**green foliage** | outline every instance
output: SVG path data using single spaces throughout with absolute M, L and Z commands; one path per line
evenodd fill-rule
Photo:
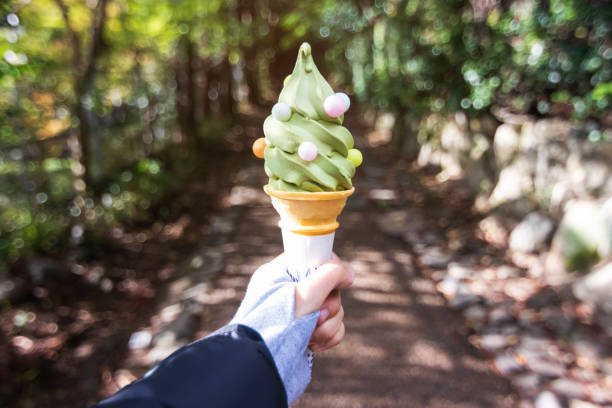
M 334 45 L 328 59 L 337 63 L 345 56 L 348 63 L 344 67 L 346 78 L 351 78 L 355 92 L 361 99 L 377 108 L 394 111 L 407 111 L 418 118 L 431 111 L 454 112 L 458 110 L 480 111 L 497 104 L 541 115 L 569 112 L 576 118 L 599 117 L 609 109 L 610 79 L 612 75 L 612 49 L 606 41 L 611 32 L 612 8 L 604 2 L 589 2 L 581 0 L 559 0 L 548 3 L 532 0 L 512 1 L 505 10 L 498 6 L 489 10 L 478 19 L 469 2 L 456 0 L 444 1 L 377 1 L 358 7 L 354 2 L 324 3 L 322 18 L 312 27 L 322 36 L 331 38 Z

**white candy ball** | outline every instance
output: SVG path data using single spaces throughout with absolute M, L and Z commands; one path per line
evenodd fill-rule
M 291 115 L 291 110 L 290 106 L 282 102 L 278 102 L 273 106 L 272 110 L 272 114 L 274 118 L 280 121 L 287 121 L 290 119 Z
M 350 100 L 349 96 L 345 93 L 341 92 L 335 94 L 339 96 L 344 100 L 346 107 L 346 111 L 349 109 L 350 105 Z

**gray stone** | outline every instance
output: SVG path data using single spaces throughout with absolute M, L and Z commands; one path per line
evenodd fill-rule
M 601 216 L 600 209 L 597 203 L 592 201 L 575 201 L 568 204 L 567 209 L 553 240 L 553 251 L 559 253 L 564 261 L 565 267 L 569 270 L 585 270 L 600 260 L 609 244 L 605 223 Z
M 612 315 L 608 314 L 600 313 L 597 314 L 597 319 L 600 324 L 604 329 L 606 333 L 609 337 L 612 337 Z
M 445 276 L 443 280 L 437 284 L 437 289 L 444 295 L 448 302 L 450 307 L 457 309 L 461 309 L 466 307 L 483 301 L 482 297 L 474 294 L 466 283 L 462 282 L 459 280 L 449 276 Z
M 501 354 L 497 355 L 494 360 L 494 365 L 497 371 L 503 376 L 507 376 L 514 373 L 519 372 L 523 370 L 523 368 L 512 354 L 506 352 Z
M 487 351 L 492 352 L 505 348 L 508 344 L 506 336 L 499 334 L 486 334 L 481 337 L 479 343 L 482 349 Z
M 521 327 L 526 328 L 530 328 L 534 326 L 539 319 L 538 314 L 534 310 L 530 309 L 524 309 L 519 311 L 517 318 L 519 323 Z
M 590 396 L 592 401 L 596 403 L 608 406 L 612 403 L 612 393 L 609 389 L 605 389 L 597 385 L 590 388 L 591 393 Z
M 470 157 L 475 161 L 466 165 L 464 179 L 465 183 L 459 186 L 465 186 L 465 188 L 455 190 L 458 196 L 468 199 L 470 198 L 475 199 L 478 195 L 484 191 L 489 191 L 489 188 L 484 189 L 483 180 L 488 186 L 491 182 L 492 174 L 494 174 L 494 170 L 492 170 L 487 167 L 488 161 L 484 160 L 478 160 L 471 153 Z M 479 152 L 482 156 L 485 152 Z
M 559 362 L 554 361 L 534 355 L 522 355 L 527 358 L 525 358 L 527 367 L 533 372 L 544 377 L 555 378 L 560 377 L 564 375 L 566 371 L 564 364 Z
M 522 154 L 528 154 L 536 151 L 538 144 L 538 136 L 535 132 L 535 122 L 529 121 L 523 124 L 521 128 L 520 139 L 520 150 Z
M 441 133 L 441 144 L 444 149 L 448 151 L 458 151 L 465 152 L 470 150 L 471 146 L 470 138 L 467 132 L 467 119 L 463 113 L 462 116 L 456 116 L 455 120 L 452 120 L 446 123 Z
M 460 280 L 447 276 L 437 285 L 438 290 L 448 299 L 454 297 L 459 290 L 460 285 L 464 285 L 459 281 Z
M 534 212 L 527 215 L 513 230 L 510 236 L 509 245 L 513 251 L 525 253 L 530 253 L 535 251 L 544 247 L 549 237 L 553 230 L 554 225 L 552 220 L 538 213 Z
M 442 269 L 446 268 L 452 258 L 450 254 L 437 247 L 433 247 L 431 248 L 426 248 L 420 259 L 421 262 L 429 267 L 436 269 Z
M 584 179 L 580 181 L 580 185 L 584 187 L 585 190 L 593 196 L 597 196 L 597 192 L 601 190 L 607 183 L 610 177 L 610 165 L 609 158 L 590 157 L 583 155 L 581 162 L 584 174 Z
M 550 383 L 551 390 L 558 394 L 567 398 L 574 398 L 579 399 L 584 398 L 587 394 L 586 384 L 571 380 L 567 378 L 558 378 Z
M 468 306 L 480 303 L 484 300 L 481 296 L 473 294 L 466 285 L 461 287 L 465 287 L 469 289 L 466 290 L 464 289 L 457 294 L 449 303 L 449 306 L 454 309 L 462 309 Z
M 466 308 L 463 312 L 464 317 L 467 319 L 470 325 L 477 330 L 483 327 L 487 314 L 486 309 L 482 306 L 474 304 Z
M 458 279 L 465 279 L 470 277 L 473 273 L 473 269 L 469 267 L 456 262 L 449 262 L 447 269 L 447 274 L 451 277 Z
M 554 347 L 554 343 L 549 339 L 537 335 L 525 334 L 521 340 L 521 351 L 528 353 L 531 352 L 540 353 L 544 353 L 548 350 Z
M 151 343 L 152 339 L 152 335 L 150 331 L 139 331 L 132 333 L 128 342 L 128 346 L 131 350 L 147 348 Z
M 437 284 L 437 289 L 445 296 L 451 307 L 459 309 L 482 301 L 481 297 L 474 294 L 466 283 L 460 281 L 447 275 L 442 281 Z
M 368 199 L 375 201 L 396 201 L 399 197 L 397 190 L 387 189 L 371 189 L 368 193 Z
M 531 178 L 531 174 L 530 163 L 524 158 L 519 158 L 501 171 L 498 181 L 489 199 L 491 205 L 494 207 L 508 201 L 518 200 L 525 194 L 533 189 L 533 182 Z
M 264 204 L 269 203 L 270 199 L 263 191 L 261 187 L 252 187 L 241 185 L 239 185 L 232 188 L 229 194 L 225 199 L 226 203 L 230 206 L 245 206 L 257 204 Z
M 518 131 L 517 133 L 516 127 L 508 124 L 502 124 L 496 130 L 494 138 L 494 149 L 496 161 L 500 167 L 502 167 L 509 163 L 519 148 L 520 141 Z
M 593 271 L 583 278 L 575 282 L 573 286 L 573 292 L 575 296 L 584 302 L 605 312 L 612 314 L 612 262 Z
M 573 284 L 573 292 L 576 297 L 586 303 L 596 308 L 596 317 L 599 323 L 608 335 L 612 337 L 612 262 L 595 270 Z
M 544 119 L 536 122 L 533 130 L 540 143 L 553 141 L 566 142 L 575 126 L 571 122 L 561 119 L 553 118 L 555 119 Z
M 575 399 L 571 399 L 569 402 L 569 408 L 598 408 L 598 406 L 589 402 L 581 400 Z
M 538 395 L 535 401 L 535 408 L 563 408 L 559 400 L 555 394 L 549 391 L 544 391 Z
M 497 275 L 498 279 L 500 279 L 504 280 L 510 278 L 515 278 L 519 276 L 520 275 L 520 271 L 516 268 L 508 265 L 502 265 L 497 268 Z
M 573 321 L 564 315 L 561 311 L 554 307 L 550 307 L 542 310 L 541 314 L 544 321 L 545 325 L 556 332 L 560 336 L 565 336 L 570 333 L 574 326 Z
M 557 304 L 560 300 L 558 293 L 550 286 L 546 286 L 528 298 L 526 302 L 527 306 L 531 308 L 538 309 L 555 304 Z
M 600 362 L 600 367 L 603 373 L 607 376 L 612 377 L 612 357 L 609 357 Z
M 603 221 L 607 237 L 608 243 L 607 248 L 607 252 L 603 254 L 606 256 L 612 256 L 612 191 L 610 197 L 607 201 L 605 201 L 600 211 L 600 216 Z M 612 177 L 610 177 L 609 184 L 612 184 Z
M 518 389 L 521 393 L 529 395 L 534 395 L 538 392 L 541 381 L 540 377 L 536 374 L 530 373 L 526 373 L 517 375 L 511 379 L 512 384 Z
M 489 320 L 490 324 L 495 325 L 501 325 L 501 324 L 513 321 L 513 317 L 506 307 L 496 307 L 489 312 Z
M 517 335 L 521 332 L 520 328 L 517 324 L 511 323 L 500 327 L 500 333 L 506 336 L 510 336 Z
M 458 113 L 453 120 L 446 123 L 442 130 L 440 139 L 442 150 L 439 156 L 440 165 L 450 179 L 463 177 L 465 168 L 472 162 L 470 156 L 470 151 L 472 147 L 471 137 L 467 128 L 467 119 L 464 113 Z
M 520 400 L 516 407 L 517 408 L 534 408 L 534 405 L 532 401 L 531 400 L 523 399 L 521 400 Z

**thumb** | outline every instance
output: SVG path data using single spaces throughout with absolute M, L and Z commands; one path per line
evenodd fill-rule
M 301 281 L 296 285 L 295 298 L 295 319 L 304 316 L 320 309 L 326 299 L 333 290 L 347 287 L 351 285 L 354 279 L 352 272 L 345 268 L 336 256 L 319 267 L 305 279 Z

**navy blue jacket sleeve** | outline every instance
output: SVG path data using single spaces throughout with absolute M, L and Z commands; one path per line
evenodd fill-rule
M 223 408 L 245 407 L 266 408 L 287 407 L 287 400 L 284 387 L 271 355 L 259 334 L 251 328 L 240 325 L 232 325 L 223 328 L 212 335 L 181 348 L 168 357 L 141 379 L 127 386 L 111 397 L 97 404 L 94 408 L 200 408 L 206 407 Z

